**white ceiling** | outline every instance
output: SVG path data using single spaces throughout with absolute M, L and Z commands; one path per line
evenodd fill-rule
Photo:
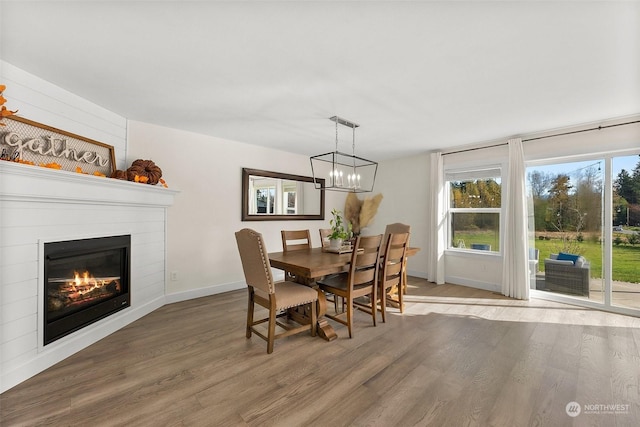
M 356 154 L 375 160 L 404 156 L 421 152 L 640 113 L 640 2 L 424 2 L 202 1 L 1 1 L 1 59 L 129 119 L 310 155 L 334 150 L 335 128 L 329 117 L 337 115 L 361 124 L 356 133 Z M 351 152 L 351 137 L 346 128 L 340 134 L 340 151 Z

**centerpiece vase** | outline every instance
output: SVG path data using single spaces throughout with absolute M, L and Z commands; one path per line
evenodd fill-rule
M 343 244 L 343 239 L 337 238 L 339 239 L 330 239 L 330 247 L 331 249 L 335 249 L 337 250 L 341 248 Z

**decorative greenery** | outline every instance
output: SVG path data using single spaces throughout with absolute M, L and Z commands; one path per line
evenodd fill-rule
M 330 240 L 340 239 L 345 240 L 349 238 L 351 233 L 351 226 L 345 223 L 342 216 L 342 212 L 334 208 L 331 212 L 334 218 L 330 220 L 330 224 L 332 232 L 329 236 Z

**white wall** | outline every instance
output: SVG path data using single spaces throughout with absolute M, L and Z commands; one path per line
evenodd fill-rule
M 343 210 L 346 193 L 326 191 L 325 221 L 241 221 L 241 171 L 244 167 L 311 176 L 309 157 L 134 121 L 129 121 L 128 162 L 141 158 L 151 158 L 163 171 L 163 177 L 169 186 L 180 191 L 168 213 L 168 272 L 177 272 L 177 281 L 167 281 L 167 301 L 176 301 L 245 287 L 242 270 L 233 232 L 245 227 L 252 228 L 263 234 L 269 251 L 280 251 L 282 247 L 280 233 L 282 229 L 310 229 L 314 246 L 321 246 L 317 229 L 329 227 L 330 212 L 334 207 Z M 380 163 L 374 192 L 358 195 L 362 198 L 382 193 L 384 197 L 373 223 L 365 234 L 382 233 L 387 222 L 404 222 L 412 225 L 412 246 L 423 247 L 425 243 L 427 203 L 425 199 L 428 171 L 428 156 L 424 155 Z M 425 251 L 421 251 L 409 261 L 410 274 L 426 277 Z
M 426 267 L 426 250 L 427 210 L 429 206 L 427 199 L 427 190 L 429 183 L 429 154 L 414 156 L 386 161 L 380 163 L 373 193 L 367 193 L 359 195 L 361 199 L 381 193 L 383 198 L 373 222 L 363 233 L 368 234 L 376 234 L 383 233 L 387 224 L 398 222 L 411 225 L 410 246 L 422 248 L 417 254 L 409 258 L 407 265 L 409 275 L 426 278 L 427 274 Z
M 152 159 L 163 171 L 163 176 L 170 188 L 180 189 L 180 193 L 168 213 L 168 272 L 177 272 L 177 280 L 167 282 L 167 302 L 176 301 L 246 287 L 235 240 L 234 231 L 247 227 L 263 233 L 268 250 L 273 252 L 282 250 L 280 233 L 282 229 L 310 229 L 314 246 L 321 246 L 317 229 L 328 227 L 331 208 L 343 209 L 346 195 L 342 193 L 326 192 L 325 221 L 241 221 L 241 172 L 243 167 L 310 176 L 311 171 L 308 157 L 134 121 L 130 121 L 128 137 L 128 163 L 138 158 Z
M 163 171 L 163 176 L 169 186 L 181 190 L 173 206 L 169 209 L 168 232 L 168 272 L 177 272 L 177 280 L 167 282 L 167 301 L 176 301 L 245 287 L 245 283 L 233 233 L 246 226 L 263 233 L 269 251 L 281 251 L 280 229 L 310 229 L 314 246 L 320 246 L 318 228 L 328 228 L 331 208 L 343 210 L 346 193 L 326 191 L 325 221 L 241 221 L 241 169 L 245 167 L 311 176 L 309 157 L 138 122 L 129 121 L 129 162 L 139 158 L 151 158 Z M 421 247 L 425 245 L 427 203 L 425 198 L 428 173 L 428 156 L 424 155 L 380 163 L 374 192 L 358 195 L 362 199 L 382 192 L 384 197 L 373 223 L 366 229 L 366 234 L 383 233 L 386 223 L 400 222 L 412 224 L 411 246 Z M 425 250 L 410 259 L 408 266 L 410 274 L 426 278 Z

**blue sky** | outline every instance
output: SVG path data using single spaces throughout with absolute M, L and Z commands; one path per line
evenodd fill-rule
M 565 163 L 541 166 L 527 167 L 527 173 L 528 173 L 534 170 L 549 173 L 569 173 L 571 174 L 589 167 L 592 166 L 596 168 L 600 167 L 603 173 L 605 164 L 604 160 L 600 161 L 596 160 L 590 160 L 591 161 Z M 640 160 L 639 155 L 630 155 L 632 156 L 617 157 L 613 159 L 613 178 L 615 179 L 620 171 L 624 169 L 631 174 L 634 169 Z

